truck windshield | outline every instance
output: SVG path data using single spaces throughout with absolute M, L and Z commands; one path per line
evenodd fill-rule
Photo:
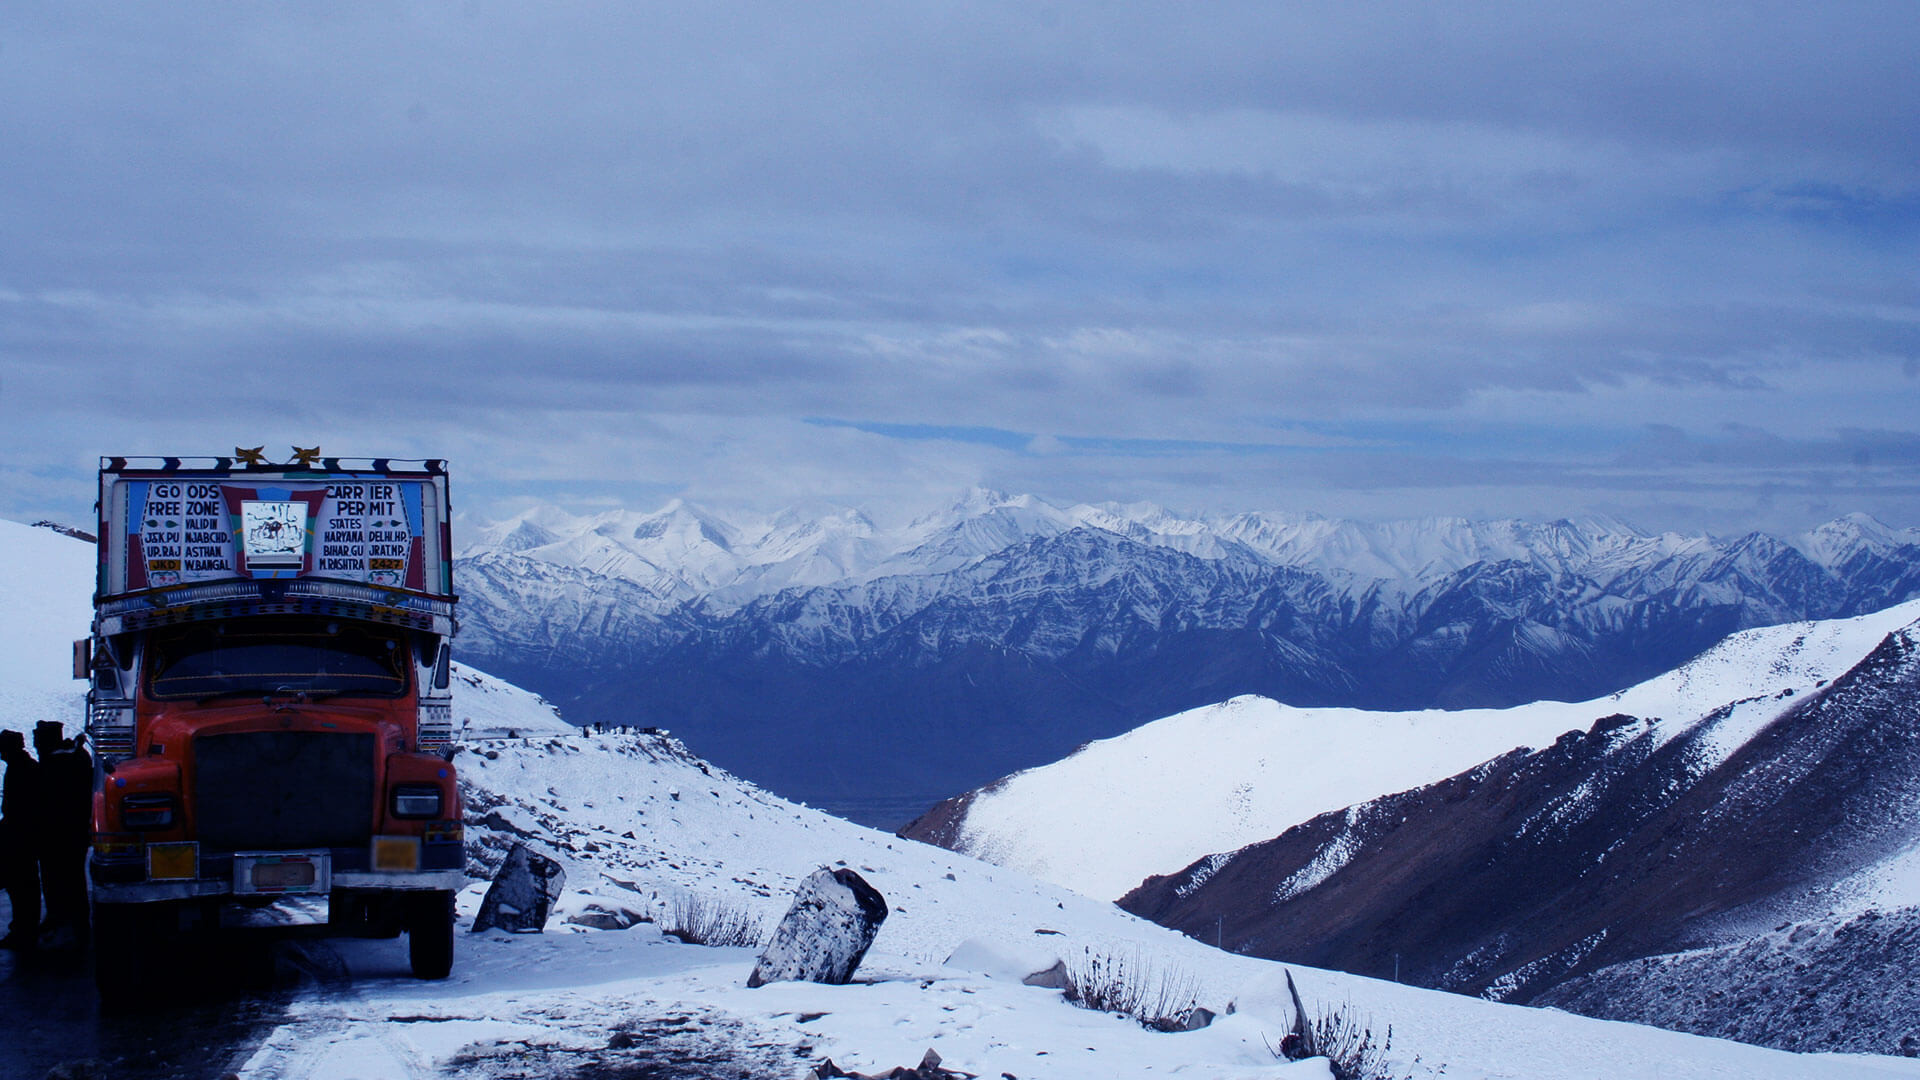
M 160 699 L 203 698 L 232 694 L 343 694 L 397 696 L 407 691 L 410 661 L 402 631 L 335 619 L 280 618 L 238 619 L 188 625 L 155 632 L 149 647 L 149 694 Z

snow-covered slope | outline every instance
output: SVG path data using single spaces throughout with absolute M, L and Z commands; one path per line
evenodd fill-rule
M 1885 1048 L 1910 1057 L 1920 1054 L 1920 1033 L 1904 1023 L 1916 1010 L 1916 992 L 1908 967 L 1913 942 L 1920 937 L 1920 907 L 1852 910 L 1789 924 L 1735 943 L 1629 960 L 1573 979 L 1536 999 L 1532 1004 L 1800 1051 L 1826 1048 L 1839 1036 L 1868 1029 L 1896 1032 Z
M 85 683 L 72 679 L 71 642 L 89 636 L 96 558 L 95 546 L 51 530 L 0 519 L 0 727 L 30 732 L 35 721 L 60 720 L 70 733 L 85 721 Z
M 452 670 L 453 714 L 457 737 L 467 739 L 574 732 L 576 728 L 564 720 L 553 706 L 537 695 L 463 664 L 455 663 Z
M 1389 712 L 1295 708 L 1262 698 L 1240 698 L 1159 720 L 1112 739 L 1096 741 L 1057 763 L 1019 773 L 938 808 L 906 832 L 1101 898 L 1117 898 L 1150 875 L 1168 873 L 1206 855 L 1264 840 L 1319 814 L 1439 780 L 1518 746 L 1542 746 L 1613 713 L 1665 718 L 1660 737 L 1668 740 L 1729 703 L 1743 702 L 1715 724 L 1710 745 L 1728 755 L 1778 710 L 1778 697 L 1810 691 L 1852 667 L 1892 630 L 1920 618 L 1920 600 L 1860 618 L 1769 627 L 1736 634 L 1681 668 L 1605 698 L 1579 703 L 1541 702 L 1500 710 Z
M 800 1077 L 823 1057 L 862 1073 L 918 1064 L 928 1049 L 967 1075 L 1075 1080 L 1182 1075 L 1220 1080 L 1304 1080 L 1328 1076 L 1323 1063 L 1280 1064 L 1269 1051 L 1291 1019 L 1279 966 L 1217 951 L 1025 875 L 846 823 L 765 794 L 694 757 L 666 736 L 578 736 L 478 742 L 460 759 L 470 796 L 469 852 L 485 864 L 516 839 L 562 861 L 568 872 L 567 899 L 544 935 L 459 934 L 453 978 L 428 984 L 405 977 L 404 949 L 388 941 L 338 944 L 350 982 L 334 981 L 292 1003 L 284 1020 L 236 1070 L 241 1080 L 579 1075 Z M 1391 1023 L 1394 1076 L 1459 1078 L 1830 1078 L 1911 1074 L 1898 1059 L 1793 1055 L 1542 1010 L 1523 1009 L 1297 967 L 1292 968 L 1310 1008 L 1345 1006 L 1381 1032 Z M 612 912 L 655 916 L 688 895 L 774 919 L 800 878 L 820 865 L 849 865 L 882 892 L 892 911 L 852 986 L 783 983 L 747 990 L 752 950 L 679 945 L 645 922 L 623 931 L 584 926 Z M 1202 1004 L 1235 1011 L 1198 1032 L 1159 1035 L 1121 1017 L 1075 1009 L 1055 990 L 1020 985 L 1020 975 L 1093 949 L 1191 979 Z M 462 895 L 463 919 L 471 916 L 482 885 Z

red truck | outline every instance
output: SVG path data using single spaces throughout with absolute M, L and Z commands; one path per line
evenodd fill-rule
M 444 978 L 453 963 L 454 895 L 463 882 L 462 818 L 454 767 L 449 666 L 455 624 L 446 466 L 439 460 L 339 459 L 298 450 L 290 464 L 268 464 L 258 452 L 211 458 L 103 458 L 99 475 L 99 564 L 92 635 L 75 646 L 75 675 L 89 679 L 87 728 L 98 760 L 90 858 L 96 981 L 104 1001 L 126 1000 L 154 982 L 165 948 L 185 931 L 218 928 L 225 905 L 265 906 L 291 896 L 325 899 L 329 933 L 408 937 L 411 971 L 421 978 Z

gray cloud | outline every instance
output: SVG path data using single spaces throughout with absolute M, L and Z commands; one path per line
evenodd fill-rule
M 1844 468 L 1861 474 L 1856 482 L 1870 483 L 1875 469 L 1905 484 L 1920 482 L 1920 434 L 1906 431 L 1867 430 L 1843 428 L 1826 437 L 1789 437 L 1746 424 L 1730 423 L 1705 438 L 1668 425 L 1651 426 L 1645 438 L 1626 448 L 1617 460 L 1623 465 L 1785 469 L 1801 473 Z
M 1920 522 L 1906 446 L 1918 430 L 1920 106 L 1911 71 L 1920 31 L 1906 4 L 1557 6 L 1223 5 L 1175 12 L 1085 4 L 580 6 L 540 11 L 477 1 L 460 7 L 284 4 L 240 10 L 19 5 L 0 44 L 0 133 L 11 162 L 0 192 L 1 514 L 57 511 L 59 486 L 105 449 L 216 450 L 278 430 L 337 447 L 468 455 L 475 499 L 707 497 L 774 503 L 813 493 L 900 499 L 977 481 L 1059 495 L 1390 512 L 1392 500 L 1572 513 L 1601 504 L 1668 516 L 1812 513 L 1816 500 L 1757 491 L 1850 493 L 1864 453 L 1875 512 Z M 886 436 L 875 425 L 969 425 L 1017 432 L 1049 453 Z M 1206 449 L 1311 428 L 1364 442 L 1297 456 Z M 647 474 L 588 492 L 567 471 L 579 460 L 636 462 Z M 1152 456 L 1094 451 L 1072 439 L 1168 447 Z M 1530 434 L 1555 425 L 1584 433 L 1556 447 Z M 1781 433 L 1784 451 L 1725 425 Z

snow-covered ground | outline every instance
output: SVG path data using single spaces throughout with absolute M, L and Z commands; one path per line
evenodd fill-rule
M 1097 897 L 1118 898 L 1150 875 L 1175 872 L 1203 857 L 1265 840 L 1315 816 L 1443 779 L 1519 746 L 1545 747 L 1561 734 L 1617 713 L 1667 721 L 1655 728 L 1665 740 L 1736 700 L 1749 704 L 1714 723 L 1714 743 L 1728 754 L 1783 708 L 1782 693 L 1803 694 L 1847 671 L 1891 632 L 1920 618 L 1920 600 L 1858 618 L 1767 627 L 1738 633 L 1679 669 L 1600 699 L 1577 703 L 1544 701 L 1500 710 L 1377 712 L 1340 708 L 1295 708 L 1265 698 L 1243 697 L 1152 722 L 1123 735 L 1094 742 L 1059 762 L 1019 773 L 980 792 L 968 806 L 960 850 Z
M 468 739 L 495 738 L 516 735 L 571 733 L 578 729 L 565 721 L 551 704 L 529 691 L 456 662 L 451 671 L 455 730 Z
M 951 1068 L 986 1077 L 1111 1078 L 1161 1076 L 1233 1078 L 1326 1076 L 1323 1063 L 1282 1064 L 1270 1053 L 1292 1018 L 1280 965 L 1226 954 L 1025 874 L 853 825 L 763 793 L 696 759 L 667 737 L 575 735 L 482 742 L 458 759 L 472 799 L 470 839 L 484 839 L 489 856 L 515 838 L 561 860 L 568 870 L 567 896 L 544 934 L 460 933 L 453 977 L 429 984 L 406 977 L 404 948 L 396 942 L 338 942 L 347 972 L 300 999 L 239 1072 L 243 1080 L 336 1080 L 385 1077 L 565 1075 L 594 1065 L 613 1075 L 640 1062 L 706 1057 L 712 1069 L 685 1075 L 799 1077 L 823 1057 L 862 1073 L 918 1064 L 930 1048 Z M 1793 1054 L 1544 1010 L 1528 1009 L 1310 969 L 1292 968 L 1309 1008 L 1348 1007 L 1381 1034 L 1391 1025 L 1395 1076 L 1478 1078 L 1828 1078 L 1920 1074 L 1913 1062 L 1887 1058 Z M 884 894 L 892 910 L 854 985 L 782 984 L 747 990 L 753 950 L 680 945 L 646 922 L 625 930 L 596 930 L 566 921 L 600 912 L 658 913 L 689 896 L 775 919 L 805 873 L 844 861 Z M 1021 985 L 1020 976 L 1090 950 L 1191 980 L 1201 1005 L 1226 1014 L 1205 1030 L 1168 1035 L 1068 1004 L 1060 991 Z M 470 918 L 485 887 L 476 883 L 461 896 L 462 922 Z

